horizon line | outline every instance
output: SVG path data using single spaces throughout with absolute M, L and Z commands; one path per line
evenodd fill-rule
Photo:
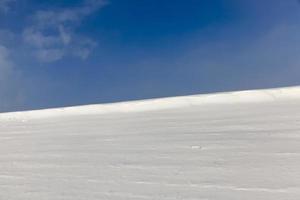
M 73 106 L 50 108 L 31 110 L 7 112 L 0 113 L 0 119 L 33 118 L 41 118 L 55 116 L 77 115 L 96 114 L 114 113 L 146 111 L 184 107 L 196 105 L 223 104 L 261 102 L 274 101 L 278 99 L 291 99 L 300 98 L 300 86 L 289 86 L 287 87 L 281 87 L 262 89 L 241 90 L 235 91 L 218 92 L 187 95 L 156 98 L 145 99 L 137 100 L 123 101 L 110 103 L 90 104 Z

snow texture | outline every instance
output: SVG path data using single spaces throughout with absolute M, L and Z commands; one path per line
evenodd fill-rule
M 154 200 L 242 200 L 300 200 L 300 87 L 287 88 L 236 92 L 189 96 L 110 104 L 85 106 L 0 114 L 0 199 L 7 200 L 139 200 L 145 199 Z

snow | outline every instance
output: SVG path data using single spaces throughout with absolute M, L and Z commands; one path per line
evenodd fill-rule
M 146 199 L 223 200 L 299 200 L 300 193 L 300 87 L 247 91 L 178 97 L 120 103 L 74 107 L 0 114 L 0 200 L 87 200 Z

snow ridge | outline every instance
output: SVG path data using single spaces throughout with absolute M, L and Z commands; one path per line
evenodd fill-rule
M 31 119 L 52 117 L 76 115 L 102 114 L 124 112 L 135 112 L 150 111 L 185 107 L 194 106 L 224 104 L 247 103 L 254 103 L 278 101 L 287 100 L 300 99 L 300 86 L 296 86 L 294 87 L 276 88 L 272 89 L 250 90 L 230 92 L 217 93 L 183 96 L 153 99 L 132 101 L 124 102 L 101 104 L 67 107 L 28 111 L 4 113 L 0 113 L 0 120 L 27 119 Z

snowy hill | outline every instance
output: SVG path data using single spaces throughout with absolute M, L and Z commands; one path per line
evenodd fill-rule
M 125 199 L 147 199 L 222 200 L 284 200 L 300 200 L 300 87 L 235 92 L 188 96 L 119 103 L 8 113 L 0 114 L 0 199 L 9 200 L 48 200 Z

